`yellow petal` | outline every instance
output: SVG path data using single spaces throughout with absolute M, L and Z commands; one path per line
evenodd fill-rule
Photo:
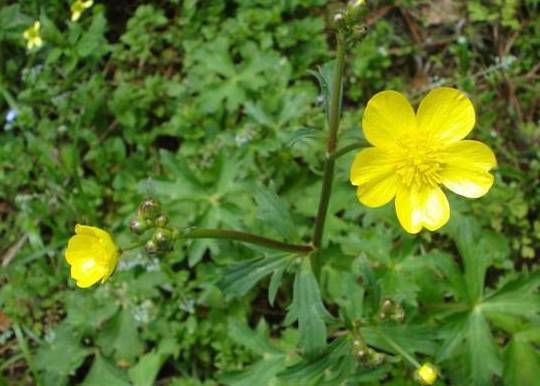
M 68 243 L 68 246 L 65 252 L 65 257 L 68 264 L 72 265 L 81 260 L 87 259 L 89 256 L 98 259 L 105 260 L 106 252 L 97 238 L 87 235 L 76 235 L 71 237 Z
M 415 132 L 417 127 L 416 118 L 412 107 L 405 96 L 395 91 L 389 90 L 377 93 L 370 99 L 365 109 L 363 116 L 362 125 L 364 134 L 367 140 L 374 146 L 389 150 L 394 149 L 404 137 L 408 137 Z
M 444 144 L 448 144 L 456 142 L 464 138 L 473 129 L 475 122 L 475 111 L 472 103 L 463 93 L 456 89 L 445 87 L 441 87 L 433 90 L 422 100 L 417 112 L 418 126 L 419 131 L 426 134 L 435 141 Z
M 441 181 L 447 188 L 460 195 L 471 198 L 477 198 L 486 194 L 494 183 L 494 177 L 488 171 L 496 166 L 496 159 L 492 150 L 486 145 L 481 142 L 472 140 L 465 140 L 452 144 L 445 148 L 441 155 L 441 160 L 445 167 L 440 174 Z
M 33 42 L 35 46 L 39 48 L 40 47 L 43 45 L 43 41 L 41 37 L 40 38 L 39 36 L 35 38 Z
M 74 22 L 78 21 L 80 18 L 82 13 L 79 11 L 73 11 L 71 17 L 71 21 Z
M 437 230 L 446 224 L 449 218 L 450 210 L 448 201 L 444 193 L 439 187 L 425 187 L 419 188 L 415 186 L 409 187 L 402 185 L 397 191 L 395 204 L 396 208 L 396 212 L 401 225 L 407 232 L 415 234 L 419 232 L 424 227 L 431 231 Z
M 356 156 L 351 167 L 350 180 L 352 184 L 358 186 L 357 193 L 357 197 L 361 203 L 369 207 L 378 207 L 384 205 L 395 197 L 397 186 L 397 181 L 391 155 L 377 148 L 367 148 L 360 151 Z
M 102 280 L 107 273 L 107 269 L 95 259 L 91 258 L 79 262 L 71 266 L 71 276 L 77 281 L 77 285 L 82 288 L 87 288 L 101 280 Z

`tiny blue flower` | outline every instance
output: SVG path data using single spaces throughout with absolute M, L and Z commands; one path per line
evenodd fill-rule
M 17 110 L 13 109 L 10 109 L 7 114 L 6 117 L 6 123 L 10 124 L 11 123 L 16 119 L 19 114 Z

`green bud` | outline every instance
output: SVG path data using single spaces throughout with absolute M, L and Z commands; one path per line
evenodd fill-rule
M 156 244 L 159 248 L 163 248 L 168 246 L 172 240 L 172 232 L 166 229 L 160 228 L 159 227 L 154 234 L 152 239 L 154 240 Z
M 129 224 L 130 231 L 138 235 L 142 234 L 147 229 L 147 225 L 142 221 L 138 218 L 132 218 Z
M 160 214 L 160 205 L 158 201 L 150 198 L 146 198 L 138 207 L 137 213 L 140 219 L 145 220 L 155 220 Z
M 159 249 L 157 245 L 153 240 L 149 240 L 145 245 L 144 250 L 145 248 L 146 253 L 151 254 L 155 254 L 158 252 L 158 248 Z
M 155 221 L 156 226 L 158 227 L 162 227 L 166 226 L 168 222 L 168 217 L 164 214 L 160 214 Z

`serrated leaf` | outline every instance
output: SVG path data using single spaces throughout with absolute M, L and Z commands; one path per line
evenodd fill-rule
M 122 309 L 114 318 L 109 321 L 100 335 L 97 341 L 105 354 L 109 356 L 114 354 L 114 357 L 117 362 L 126 362 L 130 364 L 134 362 L 136 357 L 143 351 L 144 346 L 137 328 L 137 324 L 132 313 L 127 309 Z
M 156 350 L 151 352 L 147 353 L 141 357 L 136 365 L 129 369 L 128 373 L 131 381 L 133 382 L 134 386 L 152 386 L 158 374 L 163 362 L 163 358 Z
M 321 378 L 328 374 L 331 370 L 340 364 L 344 357 L 351 358 L 350 354 L 352 350 L 349 338 L 340 338 L 329 344 L 326 351 L 316 358 L 307 358 L 283 371 L 279 374 L 279 378 L 286 382 L 288 382 L 292 385 L 304 385 L 321 384 Z
M 493 375 L 501 375 L 502 369 L 502 365 L 499 356 L 498 348 L 495 342 L 488 323 L 483 314 L 478 310 L 474 310 L 469 317 L 467 325 L 468 353 L 469 364 L 472 384 L 476 386 L 491 386 Z
M 88 374 L 80 386 L 130 386 L 128 379 L 124 372 L 112 365 L 99 354 L 96 357 Z
M 540 313 L 540 295 L 537 290 L 540 285 L 540 271 L 529 275 L 521 276 L 517 279 L 506 284 L 500 289 L 493 294 L 487 297 L 480 305 L 483 312 L 487 314 L 494 313 L 515 315 L 530 319 L 537 318 Z
M 267 338 L 260 335 L 247 326 L 245 323 L 240 321 L 236 318 L 229 318 L 228 323 L 228 331 L 231 338 L 239 344 L 244 346 L 254 353 L 261 356 L 276 355 L 284 355 L 281 351 L 274 347 Z
M 79 335 L 69 326 L 65 323 L 61 324 L 52 331 L 50 340 L 48 344 L 41 345 L 37 352 L 35 360 L 37 367 L 44 371 L 60 375 L 68 375 L 73 374 L 78 367 L 82 364 L 86 357 L 92 353 L 90 349 L 82 346 Z
M 540 386 L 540 351 L 528 342 L 515 337 L 506 348 L 504 352 L 504 366 L 503 377 L 505 386 Z
M 326 346 L 327 333 L 325 320 L 332 320 L 332 317 L 325 308 L 321 298 L 320 289 L 311 267 L 310 259 L 305 257 L 299 270 L 296 274 L 293 290 L 293 302 L 290 307 L 289 312 L 286 319 L 286 323 L 291 323 L 296 320 L 298 320 L 300 339 L 299 345 L 303 348 L 305 354 L 309 357 L 314 357 L 320 354 Z
M 231 265 L 223 270 L 222 276 L 217 285 L 227 297 L 242 297 L 261 280 L 275 271 L 285 267 L 290 263 L 290 254 L 279 253 L 274 255 L 259 257 L 245 261 L 235 263 Z
M 271 385 L 273 384 L 272 380 L 275 379 L 276 375 L 285 368 L 285 362 L 286 358 L 283 354 L 282 356 L 272 356 L 261 359 L 241 372 L 237 373 L 226 374 L 220 377 L 220 382 L 225 385 L 240 386 L 267 385 Z
M 286 271 L 287 267 L 288 266 L 284 266 L 274 271 L 274 273 L 272 274 L 269 286 L 268 293 L 268 299 L 271 306 L 275 305 L 274 304 L 275 298 L 279 289 L 281 285 L 284 273 Z
M 268 188 L 262 187 L 257 187 L 255 194 L 255 200 L 257 204 L 257 217 L 263 222 L 267 224 L 277 231 L 285 240 L 296 240 L 298 236 L 295 225 L 290 214 L 288 207 L 279 197 L 275 192 L 275 188 L 272 182 Z

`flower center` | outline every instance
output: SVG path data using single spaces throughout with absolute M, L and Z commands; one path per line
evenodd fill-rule
M 424 186 L 428 186 L 432 187 L 440 184 L 440 178 L 439 173 L 442 169 L 442 165 L 438 158 L 438 148 L 429 143 L 424 138 L 419 137 L 408 143 L 404 144 L 402 150 L 397 154 L 396 171 L 403 184 L 410 187 L 414 185 L 418 187 Z

